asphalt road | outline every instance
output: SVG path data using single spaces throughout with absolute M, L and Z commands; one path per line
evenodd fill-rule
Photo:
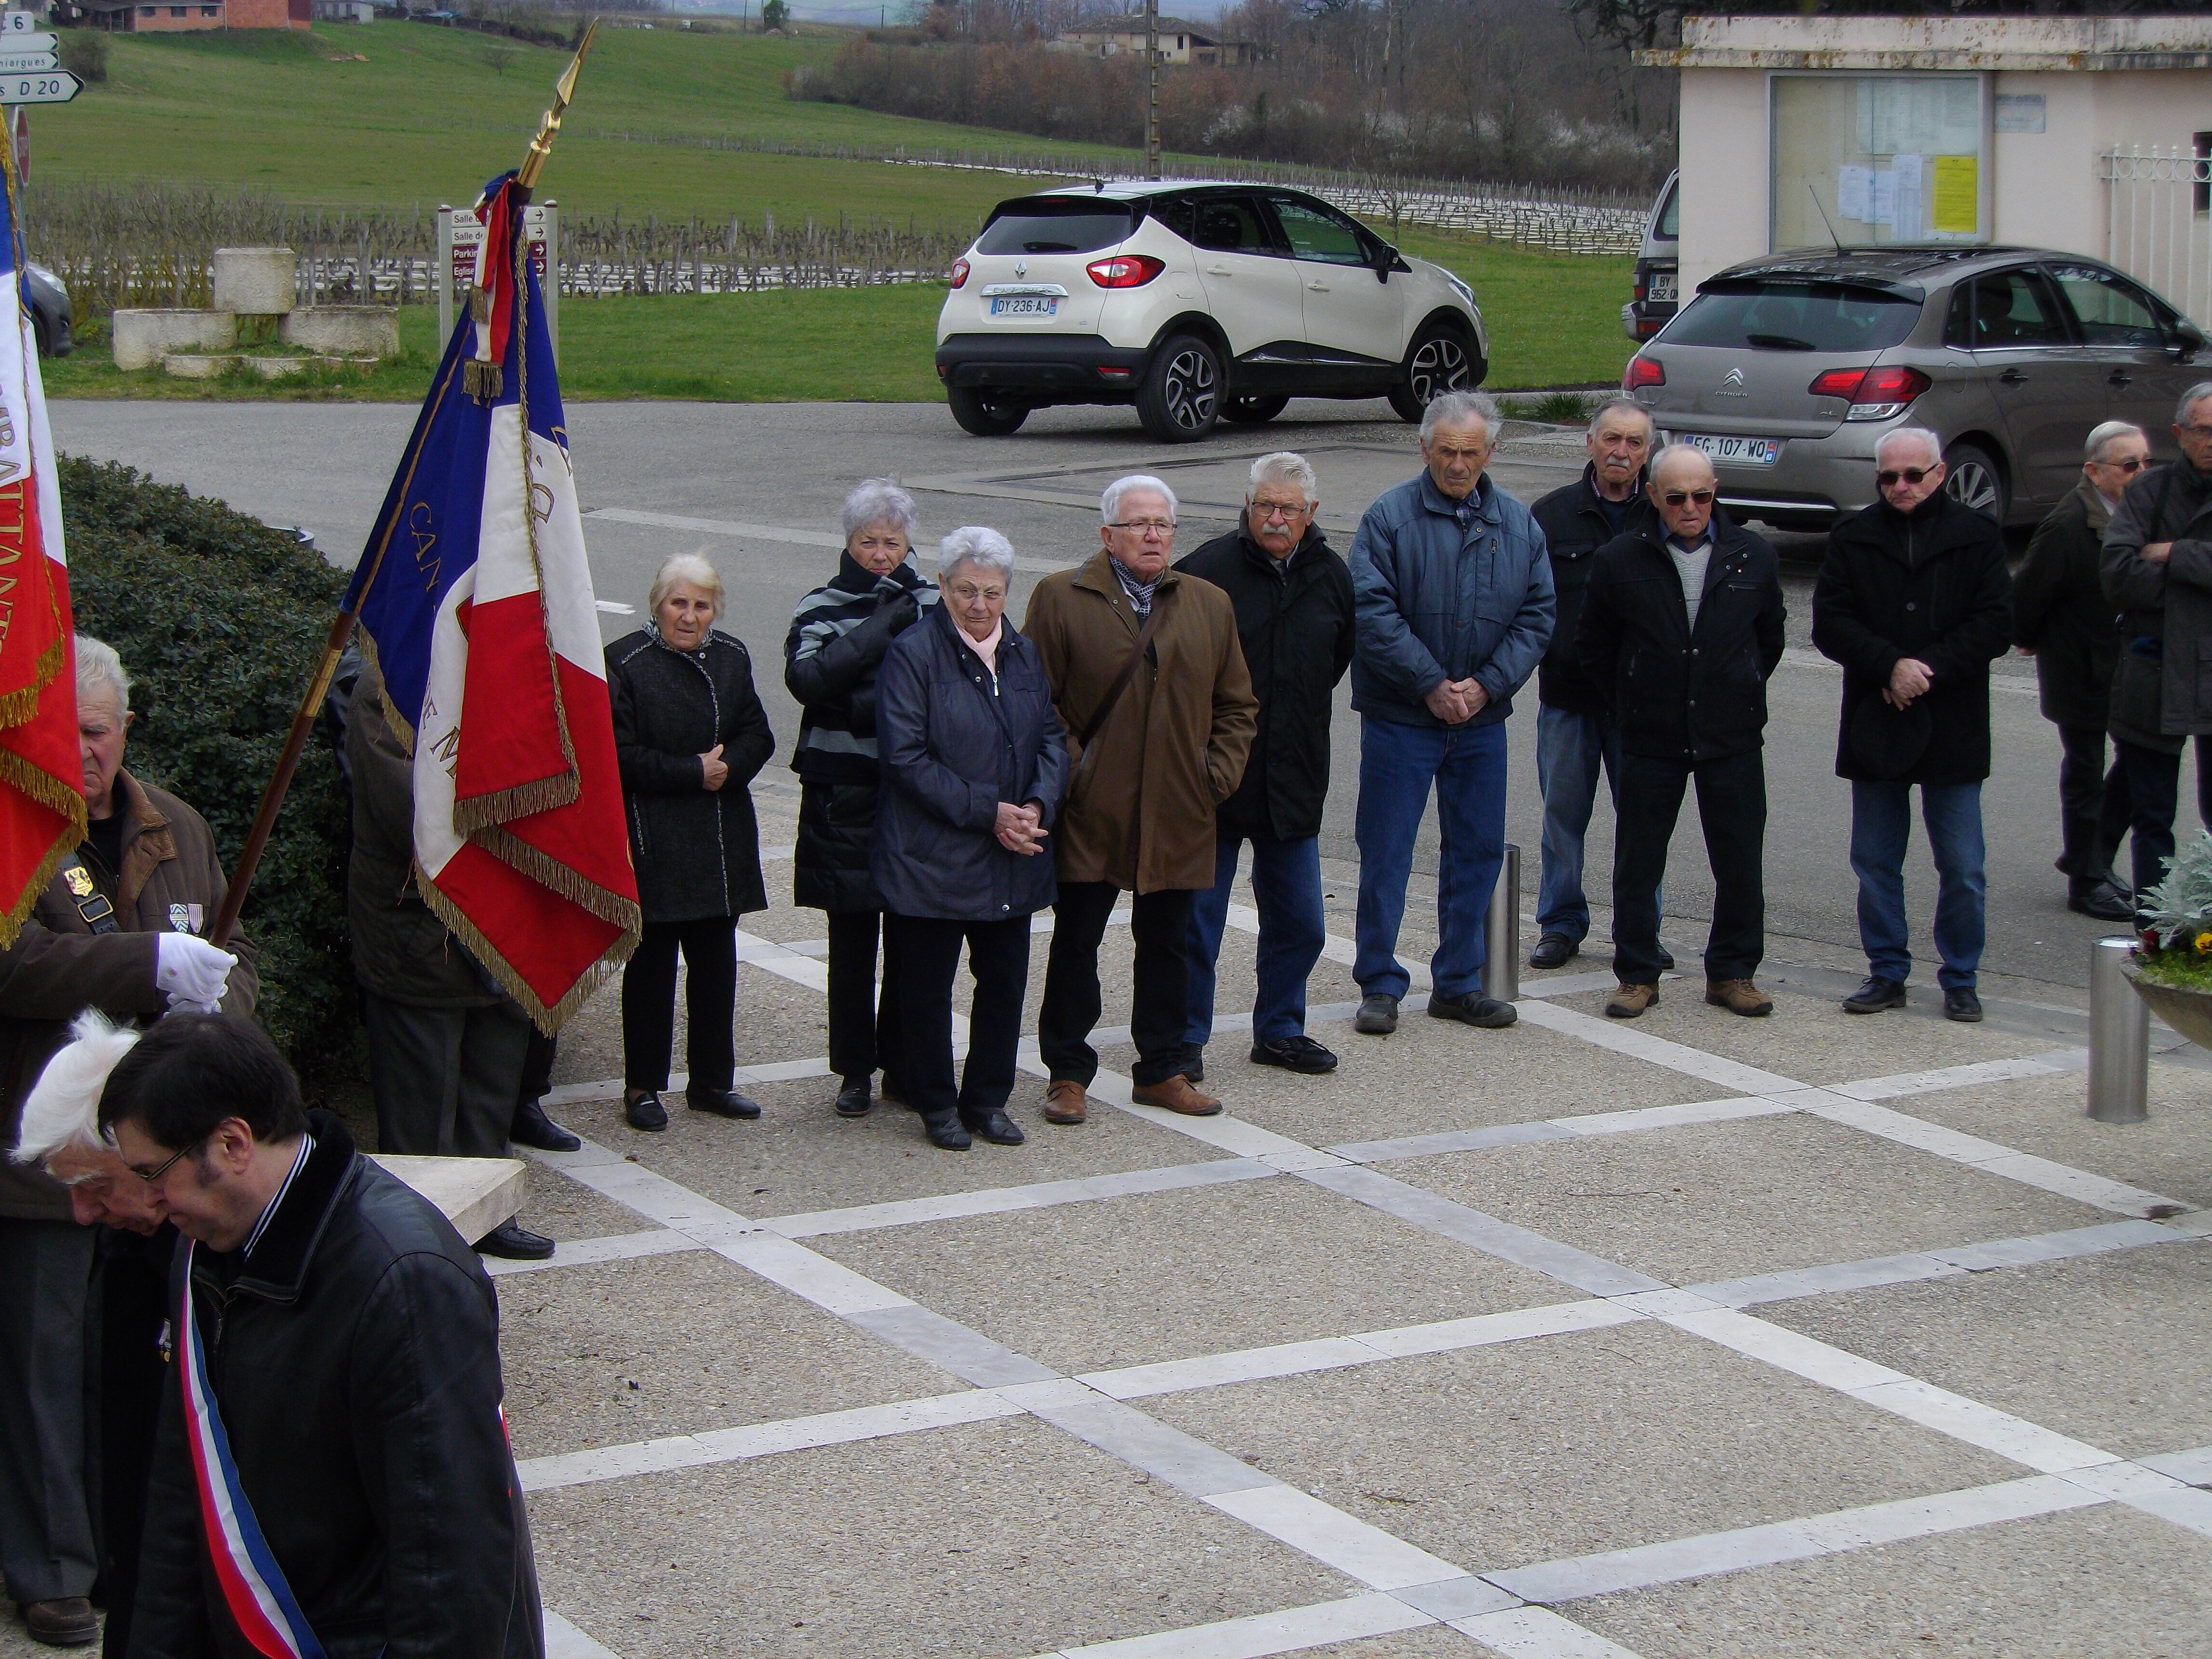
M 1266 428 L 1227 428 L 1204 444 L 1167 452 L 1149 442 L 1127 410 L 1047 410 L 1007 440 L 968 438 L 939 405 L 578 404 L 566 412 L 600 601 L 641 609 L 653 569 L 672 552 L 698 550 L 715 560 L 733 599 L 724 626 L 751 647 L 784 763 L 799 714 L 780 683 L 781 646 L 793 605 L 834 568 L 839 501 L 860 477 L 890 472 L 915 489 L 927 540 L 960 524 L 986 522 L 1006 532 L 1025 562 L 1009 609 L 1018 617 L 1038 574 L 1096 550 L 1097 487 L 1126 470 L 1164 471 L 1184 497 L 1181 551 L 1231 526 L 1246 461 L 1272 447 L 1307 451 L 1322 475 L 1322 522 L 1340 551 L 1373 495 L 1419 467 L 1413 434 L 1380 404 L 1299 402 Z M 415 415 L 404 406 L 88 402 L 54 404 L 52 429 L 63 450 L 122 461 L 273 522 L 306 526 L 336 563 L 356 560 Z M 1832 775 L 1839 675 L 1808 645 L 1814 539 L 1786 543 L 1791 649 L 1771 688 L 1767 885 L 1770 957 L 1791 960 L 1793 940 L 1855 947 L 1855 885 L 1848 868 L 1849 788 Z M 1984 971 L 2065 988 L 2086 985 L 2087 944 L 2111 928 L 2065 911 L 2057 857 L 2057 733 L 2037 713 L 2032 665 L 2015 657 L 1996 665 L 1995 773 L 1984 793 L 1990 914 Z M 1492 472 L 1505 487 L 1530 500 L 1580 470 L 1573 435 L 1515 426 Z M 1686 807 L 1666 885 L 1668 939 L 1695 951 L 1711 895 L 1692 807 Z M 1509 834 L 1526 849 L 1528 908 L 1534 908 L 1540 809 L 1534 773 L 1534 690 L 1516 702 Z M 1352 860 L 1358 726 L 1342 688 L 1334 734 L 1337 780 L 1322 836 L 1325 854 Z M 1917 835 L 1907 872 L 1922 981 L 1932 984 L 1932 870 Z M 1604 903 L 1611 861 L 1610 822 L 1592 826 L 1593 897 Z M 640 617 L 606 612 L 601 621 L 610 641 L 640 623 Z M 2185 779 L 2185 834 L 2197 827 Z M 1433 814 L 1422 857 L 1434 869 Z

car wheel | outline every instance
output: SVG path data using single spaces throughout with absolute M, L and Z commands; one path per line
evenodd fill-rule
M 1963 442 L 1951 446 L 1943 456 L 1948 471 L 1944 489 L 1955 500 L 1985 514 L 2001 526 L 2005 523 L 2009 506 L 2009 493 L 2002 470 L 1994 458 L 1978 446 Z
M 980 436 L 1008 435 L 1022 427 L 1031 406 L 1015 398 L 979 392 L 974 388 L 950 387 L 947 393 L 949 405 L 957 423 L 968 433 Z
M 1145 431 L 1156 441 L 1172 443 L 1196 441 L 1212 431 L 1223 410 L 1222 374 L 1215 349 L 1198 337 L 1182 336 L 1168 340 L 1154 353 L 1137 398 L 1137 407 Z
M 1419 422 L 1432 398 L 1447 391 L 1471 391 L 1479 384 L 1482 374 L 1464 334 L 1445 324 L 1427 325 L 1418 335 L 1408 351 L 1403 379 L 1389 393 L 1393 408 L 1406 422 Z
M 1229 398 L 1222 409 L 1222 418 L 1239 424 L 1257 425 L 1271 421 L 1282 412 L 1290 399 L 1285 396 L 1247 396 Z

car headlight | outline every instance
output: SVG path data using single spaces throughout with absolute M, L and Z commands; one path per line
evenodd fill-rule
M 1446 270 L 1443 274 L 1451 288 L 1471 309 L 1475 307 L 1475 298 L 1472 287 L 1455 274 Z

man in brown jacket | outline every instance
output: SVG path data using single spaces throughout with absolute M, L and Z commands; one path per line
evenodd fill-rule
M 1053 838 L 1059 890 L 1040 1018 L 1040 1047 L 1050 1074 L 1045 1116 L 1054 1124 L 1083 1122 L 1098 1056 L 1087 1040 L 1102 1012 L 1097 951 L 1119 893 L 1132 892 L 1135 965 L 1132 1034 L 1139 1055 L 1133 1071 L 1135 1100 L 1197 1116 L 1219 1112 L 1220 1102 L 1193 1089 L 1183 1048 L 1188 995 L 1187 933 L 1192 893 L 1214 882 L 1216 808 L 1237 789 L 1253 738 L 1257 711 L 1229 598 L 1212 583 L 1170 570 L 1176 507 L 1173 492 L 1159 479 L 1139 474 L 1116 480 L 1102 496 L 1102 550 L 1080 569 L 1050 574 L 1033 591 L 1022 630 L 1038 647 L 1068 740 L 1069 787 Z
M 6 1119 L 0 1145 L 16 1146 L 23 1102 L 51 1056 L 68 1042 L 67 1022 L 88 1006 L 118 1020 L 150 1022 L 173 1006 L 214 1006 L 250 1016 L 257 988 L 252 947 L 236 936 L 221 951 L 204 939 L 227 890 L 208 825 L 190 806 L 123 771 L 130 681 L 111 647 L 81 635 L 75 641 L 77 700 L 90 832 L 38 899 L 15 944 L 0 954 L 0 1090 Z M 40 1170 L 0 1157 L 0 1571 L 33 1638 L 52 1645 L 89 1645 L 100 1632 L 87 1597 L 99 1567 L 87 1480 L 87 1394 L 94 1388 L 84 1335 L 99 1228 L 75 1225 L 69 1188 Z

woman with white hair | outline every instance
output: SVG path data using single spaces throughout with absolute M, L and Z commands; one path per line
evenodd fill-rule
M 835 1109 L 843 1118 L 863 1117 L 872 1107 L 872 1074 L 881 1066 L 886 1099 L 899 1099 L 895 947 L 886 941 L 880 1001 L 877 993 L 877 951 L 882 902 L 868 873 L 878 799 L 877 678 L 890 644 L 939 599 L 936 587 L 920 574 L 910 556 L 918 520 L 911 495 L 890 478 L 866 478 L 847 496 L 842 514 L 845 544 L 831 580 L 799 600 L 785 644 L 787 687 L 803 708 L 792 765 L 803 781 L 794 865 L 795 902 L 828 912 L 828 1031 L 830 1068 L 841 1081 Z
M 1013 572 L 1013 550 L 997 531 L 969 526 L 947 535 L 940 547 L 941 604 L 890 646 L 878 679 L 877 721 L 883 778 L 871 867 L 895 944 L 904 1097 L 937 1147 L 963 1151 L 975 1135 L 1000 1145 L 1018 1145 L 1026 1138 L 1004 1110 L 1012 1086 L 1028 971 L 1031 915 L 1054 900 L 1054 860 L 1042 854 L 1066 783 L 1066 745 L 1039 650 L 1002 619 Z M 975 985 L 967 1059 L 956 1093 L 951 1046 L 951 988 L 963 942 Z
M 767 907 L 750 783 L 774 751 L 774 738 L 754 686 L 750 656 L 744 644 L 713 627 L 724 605 L 724 587 L 712 564 L 697 554 L 682 554 L 664 562 L 649 591 L 650 624 L 605 648 L 614 732 L 644 924 L 642 937 L 623 975 L 624 1115 L 635 1128 L 657 1133 L 669 1123 L 659 1094 L 669 1084 L 677 955 L 680 948 L 687 969 L 688 1104 L 692 1109 L 736 1119 L 758 1117 L 760 1108 L 734 1088 L 735 919 Z

